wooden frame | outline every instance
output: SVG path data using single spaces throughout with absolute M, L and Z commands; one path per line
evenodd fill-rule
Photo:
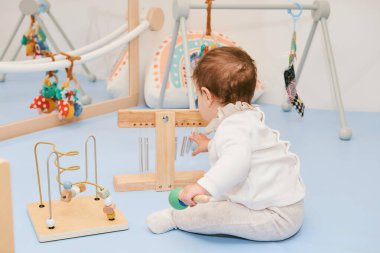
M 63 121 L 59 120 L 57 112 L 52 112 L 52 113 L 33 118 L 4 125 L 0 126 L 0 141 L 5 140 L 27 134 L 46 129 L 53 127 L 69 124 L 73 122 L 82 120 L 97 116 L 115 111 L 121 108 L 126 108 L 136 106 L 138 102 L 138 94 L 134 94 L 136 95 L 111 100 L 89 105 L 85 106 L 82 114 L 80 118 L 77 118 L 70 121 Z
M 139 90 L 139 48 L 138 37 L 129 43 L 129 92 L 128 96 L 90 105 L 84 106 L 83 113 L 80 118 L 75 119 L 74 121 L 78 121 L 116 111 L 116 110 L 135 106 L 138 104 Z M 60 121 L 58 118 L 57 113 L 50 113 L 52 114 L 44 115 L 0 126 L 0 141 L 5 140 L 27 134 L 46 129 L 67 124 L 71 122 Z M 128 26 L 130 31 L 139 25 L 140 20 L 139 13 L 139 0 L 128 0 Z M 147 18 L 157 22 L 155 24 L 151 24 L 151 30 L 157 30 L 161 28 L 163 21 L 162 13 L 158 13 L 161 15 L 153 15 L 149 14 Z
M 14 246 L 13 223 L 12 201 L 11 190 L 11 182 L 10 167 L 9 162 L 0 158 L 0 183 L 1 187 L 0 194 L 0 199 L 2 206 L 0 209 L 0 253 L 14 253 Z
M 165 191 L 184 186 L 190 183 L 194 183 L 205 174 L 203 170 L 187 171 L 175 171 L 174 161 L 175 163 L 175 127 L 200 127 L 208 125 L 201 117 L 198 110 L 177 109 L 169 110 L 127 110 L 118 111 L 118 126 L 121 128 L 156 128 L 156 173 L 114 175 L 114 183 L 115 191 L 152 190 L 161 191 Z

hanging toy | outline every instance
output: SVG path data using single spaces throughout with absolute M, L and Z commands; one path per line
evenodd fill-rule
M 216 37 L 212 35 L 211 22 L 211 17 L 212 1 L 214 0 L 206 0 L 207 8 L 207 14 L 206 31 L 204 35 L 200 40 L 199 44 L 201 45 L 199 51 L 199 53 L 197 52 L 192 53 L 190 57 L 190 61 L 192 69 L 194 69 L 198 60 L 201 58 L 210 50 L 218 47 Z
M 55 73 L 55 71 L 48 71 L 47 74 L 43 80 L 43 86 L 40 92 L 40 95 L 34 99 L 33 103 L 31 103 L 29 107 L 32 109 L 37 109 L 39 113 L 48 113 L 52 112 L 55 108 L 56 107 L 55 105 L 57 100 L 56 95 L 57 86 L 58 82 L 58 77 Z M 52 58 L 52 61 L 55 61 L 54 55 L 51 52 L 43 51 L 42 50 L 41 54 Z
M 31 109 L 37 109 L 39 113 L 49 113 L 53 111 L 55 107 L 55 102 L 51 99 L 43 97 L 45 96 L 39 95 L 41 96 L 36 97 L 33 102 L 30 106 Z
M 40 95 L 34 99 L 33 103 L 29 104 L 31 109 L 37 109 L 39 113 L 49 113 L 58 108 L 58 115 L 59 119 L 64 120 L 69 120 L 74 117 L 79 117 L 83 111 L 83 107 L 78 100 L 77 92 L 79 87 L 79 83 L 77 79 L 72 74 L 73 69 L 74 61 L 81 58 L 77 56 L 71 56 L 64 53 L 60 53 L 65 56 L 71 63 L 70 67 L 66 69 L 67 76 L 67 80 L 63 83 L 61 87 L 58 87 L 58 78 L 54 71 L 49 71 L 43 80 L 43 86 L 41 90 Z M 42 50 L 41 55 L 52 57 L 52 61 L 55 61 L 54 55 L 51 52 L 43 51 Z M 70 82 L 75 82 L 75 90 L 69 90 Z
M 32 14 L 31 17 L 31 22 L 27 33 L 22 37 L 21 44 L 25 46 L 26 54 L 28 56 L 33 56 L 34 59 L 38 56 L 43 55 L 42 51 L 49 51 L 49 47 L 47 45 L 46 40 L 46 36 L 43 30 L 36 21 L 34 16 Z
M 77 92 L 79 87 L 79 83 L 77 79 L 73 75 L 74 60 L 82 59 L 78 56 L 71 56 L 62 52 L 60 53 L 66 57 L 71 63 L 70 67 L 65 69 L 66 70 L 67 78 L 61 87 L 61 88 L 56 90 L 56 96 L 58 100 L 58 113 L 59 119 L 64 120 L 69 120 L 74 117 L 79 117 L 83 110 L 82 104 L 78 101 Z M 69 87 L 72 80 L 75 84 L 75 89 L 66 91 Z
M 72 91 L 71 91 L 67 93 L 66 101 L 65 99 L 62 99 L 58 101 L 58 105 L 59 119 L 63 120 L 64 119 L 71 120 L 69 119 L 73 118 L 75 109 L 73 103 L 73 102 L 71 99 L 72 95 Z
M 48 113 L 52 112 L 55 108 L 55 104 L 57 100 L 55 94 L 56 96 L 56 94 L 58 79 L 57 75 L 53 71 L 49 71 L 43 81 L 43 86 L 41 91 L 41 95 L 35 98 L 34 99 L 33 103 L 31 103 L 30 108 L 33 109 L 37 109 L 39 113 Z M 54 78 L 53 82 L 49 79 Z
M 303 6 L 299 3 L 295 3 L 301 11 L 297 14 L 292 13 L 291 9 L 288 9 L 288 13 L 292 16 L 293 20 L 293 33 L 291 43 L 291 47 L 289 55 L 289 64 L 288 68 L 284 71 L 285 86 L 288 97 L 290 102 L 300 115 L 302 117 L 304 116 L 304 112 L 305 106 L 302 100 L 299 96 L 296 89 L 296 77 L 294 67 L 294 62 L 297 57 L 296 50 L 297 49 L 296 42 L 296 23 L 302 14 L 303 10 Z

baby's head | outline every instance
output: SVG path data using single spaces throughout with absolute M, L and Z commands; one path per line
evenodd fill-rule
M 246 52 L 239 48 L 235 47 L 221 47 L 209 51 L 204 57 L 200 59 L 193 73 L 193 77 L 197 90 L 199 110 L 203 118 L 208 121 L 216 117 L 218 107 L 231 103 L 235 103 L 239 101 L 243 102 L 250 103 L 254 94 L 256 84 L 257 70 L 253 60 Z

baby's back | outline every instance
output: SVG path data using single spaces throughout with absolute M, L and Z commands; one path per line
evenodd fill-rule
M 246 124 L 251 128 L 250 135 L 246 138 L 250 138 L 251 148 L 251 167 L 247 179 L 241 184 L 235 187 L 226 197 L 232 201 L 243 204 L 249 208 L 257 210 L 275 206 L 286 206 L 297 202 L 304 198 L 305 192 L 303 183 L 300 174 L 300 163 L 298 157 L 293 153 L 289 152 L 289 142 L 280 140 L 279 132 L 270 128 L 265 125 L 263 112 L 257 108 L 236 113 L 225 119 L 225 121 L 235 121 L 239 124 Z M 223 127 L 222 123 L 219 127 Z

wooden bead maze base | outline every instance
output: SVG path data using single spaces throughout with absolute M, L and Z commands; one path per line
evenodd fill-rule
M 39 207 L 40 203 L 39 202 L 28 204 L 27 208 L 29 216 L 32 222 L 39 241 L 44 242 L 71 238 L 96 234 L 119 231 L 128 229 L 128 222 L 121 211 L 116 207 L 115 211 L 116 219 L 112 221 L 108 220 L 103 211 L 103 201 L 101 200 L 96 201 L 94 196 L 87 196 L 83 197 L 78 197 L 74 198 L 68 203 L 60 200 L 52 201 L 52 206 L 54 209 L 54 218 L 56 222 L 54 229 L 49 229 L 46 224 L 46 220 L 49 216 L 49 206 L 47 201 L 44 208 Z

